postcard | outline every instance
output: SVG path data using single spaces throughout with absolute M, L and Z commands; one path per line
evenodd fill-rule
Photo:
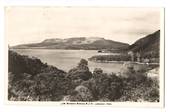
M 125 107 L 129 106 L 133 107 L 137 106 L 148 107 L 163 107 L 164 103 L 164 8 L 157 7 L 153 8 L 145 7 L 136 8 L 132 7 L 70 7 L 24 6 L 7 6 L 5 9 L 5 24 L 6 54 L 6 82 L 5 99 L 8 104 L 33 105 L 66 105 L 95 106 L 112 106 Z

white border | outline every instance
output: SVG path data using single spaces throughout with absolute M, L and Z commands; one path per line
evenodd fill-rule
M 75 2 L 78 0 L 53 0 L 53 4 L 50 0 L 8 0 L 4 1 L 0 0 L 0 54 L 1 52 L 0 59 L 0 69 L 1 73 L 0 78 L 0 91 L 1 89 L 0 96 L 0 111 L 5 112 L 56 112 L 61 112 L 59 111 L 66 112 L 94 112 L 144 112 L 166 112 L 170 111 L 170 105 L 169 107 L 170 99 L 170 88 L 169 89 L 170 81 L 170 70 L 169 72 L 170 62 L 170 52 L 168 52 L 170 48 L 170 43 L 169 45 L 170 39 L 170 35 L 169 31 L 170 27 L 170 17 L 169 0 L 102 0 L 96 0 L 98 1 L 91 0 L 94 2 L 90 2 L 90 0 L 85 0 L 87 2 L 82 2 L 83 0 L 79 0 L 79 2 Z M 98 6 L 127 7 L 165 7 L 165 33 L 165 62 L 165 108 L 134 108 L 116 108 L 98 107 L 94 107 L 90 108 L 84 107 L 83 108 L 79 107 L 60 107 L 52 106 L 48 107 L 36 106 L 22 106 L 8 105 L 4 104 L 4 92 L 1 91 L 4 91 L 4 76 L 3 74 L 5 70 L 4 69 L 5 58 L 4 53 L 4 17 L 3 8 L 4 6 L 8 6 L 10 5 L 27 5 L 27 6 L 31 5 L 38 6 L 36 5 L 43 6 L 41 5 L 58 6 Z
M 161 26 L 160 31 L 160 75 L 159 73 L 160 79 L 159 77 L 160 83 L 160 102 L 156 103 L 154 102 L 88 102 L 68 102 L 58 101 L 54 102 L 48 101 L 48 102 L 26 101 L 8 101 L 7 97 L 8 95 L 7 91 L 8 85 L 8 51 L 8 40 L 6 36 L 5 39 L 5 55 L 6 59 L 5 68 L 6 72 L 5 73 L 6 77 L 5 78 L 5 102 L 6 104 L 17 105 L 40 105 L 44 106 L 46 105 L 51 106 L 49 105 L 66 106 L 86 106 L 84 107 L 91 106 L 103 106 L 120 107 L 160 107 L 160 108 L 164 106 L 164 8 L 157 7 L 155 8 L 160 8 L 160 12 L 161 14 L 160 19 L 161 17 L 160 22 Z M 108 8 L 106 7 L 97 7 L 100 8 Z M 149 8 L 147 7 L 140 7 L 143 8 Z M 133 8 L 131 7 L 125 7 L 128 8 Z M 86 5 L 85 8 L 88 8 Z M 102 103 L 102 105 L 97 105 L 100 104 Z M 117 7 L 112 7 L 115 8 Z M 123 6 L 122 8 L 124 8 Z M 87 103 L 89 104 L 86 104 Z

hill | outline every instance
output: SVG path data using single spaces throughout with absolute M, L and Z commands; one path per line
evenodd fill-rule
M 75 38 L 61 39 L 56 38 L 54 39 L 47 39 L 41 42 L 42 43 L 27 44 L 19 45 L 12 47 L 15 48 L 39 48 L 56 49 L 87 49 L 85 50 L 89 49 L 92 50 L 109 49 L 107 50 L 116 49 L 123 49 L 128 47 L 129 45 L 125 43 L 117 42 L 112 40 L 108 40 L 103 38 L 93 37 L 88 38 L 86 37 L 73 37 Z
M 133 44 L 129 46 L 129 51 L 132 51 L 136 53 L 139 52 L 142 56 L 147 57 L 145 56 L 149 57 L 153 57 L 157 58 L 159 57 L 160 45 L 160 30 L 159 30 L 155 32 L 142 38 L 138 40 Z
M 122 49 L 123 52 L 119 55 L 99 55 L 93 56 L 90 58 L 88 59 L 91 61 L 106 62 L 113 61 L 135 61 L 142 62 L 159 63 L 160 44 L 160 30 L 157 31 L 142 38 L 136 41 L 135 43 L 124 49 Z

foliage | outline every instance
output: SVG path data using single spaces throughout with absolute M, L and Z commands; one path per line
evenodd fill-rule
M 82 59 L 81 58 L 80 62 L 76 68 L 71 69 L 68 73 L 67 77 L 73 80 L 82 79 L 83 80 L 87 80 L 91 78 L 92 76 L 92 74 L 89 70 L 88 66 L 88 62 L 86 60 Z
M 52 66 L 42 63 L 39 59 L 31 58 L 27 56 L 20 55 L 12 51 L 9 51 L 9 56 L 8 89 L 8 99 L 14 101 L 62 101 L 60 100 L 69 101 L 131 101 L 135 102 L 144 101 L 155 102 L 159 102 L 159 82 L 152 78 L 148 78 L 145 73 L 148 70 L 144 70 L 145 68 L 139 66 L 138 70 L 134 69 L 134 65 L 129 63 L 122 66 L 122 70 L 120 74 L 116 74 L 112 73 L 112 74 L 103 73 L 103 70 L 99 68 L 94 69 L 93 73 L 89 72 L 88 63 L 85 59 L 81 59 L 77 66 L 71 70 L 67 73 Z
M 9 55 L 8 59 L 9 71 L 17 74 L 24 73 L 26 73 L 34 75 L 41 72 L 41 68 L 42 69 L 46 67 L 48 66 L 44 64 L 43 64 L 40 59 L 34 58 L 29 58 L 29 57 L 24 55 L 20 55 L 14 52 L 9 50 L 9 54 L 7 55 Z
M 101 72 L 101 69 L 95 69 L 93 73 L 93 78 L 89 80 L 82 83 L 82 85 L 86 86 L 87 87 L 91 90 L 92 94 L 93 94 L 94 100 L 107 99 L 111 100 L 112 101 L 113 101 L 118 98 L 120 97 L 121 83 L 121 79 L 118 78 L 115 74 L 109 75 L 105 74 Z
M 158 83 L 154 81 L 155 80 L 149 78 L 143 77 L 144 78 L 140 80 L 136 78 L 132 78 L 124 79 L 123 84 L 123 88 L 122 97 L 117 101 L 128 101 L 139 102 L 144 101 L 155 102 L 159 102 L 159 88 Z
M 57 100 L 61 100 L 63 95 L 66 94 L 68 89 L 71 88 L 71 82 L 69 79 L 65 78 L 66 73 L 63 71 L 56 68 L 52 66 L 48 66 L 47 64 L 43 64 L 39 59 L 31 58 L 30 58 L 27 56 L 20 55 L 12 51 L 9 51 L 9 69 L 8 80 L 9 78 L 8 87 L 8 99 L 11 100 L 15 100 L 23 101 L 27 100 L 40 101 L 50 100 L 48 101 Z M 62 85 L 66 85 L 67 86 L 62 86 Z
M 31 78 L 31 75 L 29 74 L 24 73 L 21 75 L 20 73 L 20 76 L 23 76 L 19 79 L 16 79 L 16 74 L 10 73 L 7 75 L 9 76 L 8 79 L 9 79 L 8 86 L 8 98 L 9 100 L 20 101 L 30 101 L 37 100 L 35 94 L 36 94 L 34 90 L 36 85 L 35 84 L 35 80 L 34 82 Z
M 92 101 L 93 99 L 93 97 L 90 90 L 86 87 L 81 85 L 80 85 L 76 87 L 75 90 L 74 94 L 72 95 L 70 101 Z
M 48 97 L 49 101 L 57 101 L 62 99 L 63 95 L 66 95 L 67 93 L 67 91 L 70 87 L 70 83 L 69 79 L 68 79 L 61 75 L 59 75 L 56 73 L 39 73 L 41 74 L 37 74 L 34 78 L 35 81 L 36 79 L 36 92 L 40 99 L 39 100 L 43 101 L 47 99 Z
M 132 51 L 136 53 L 136 52 L 140 52 L 140 54 L 141 54 L 143 58 L 149 58 L 147 59 L 155 58 L 159 58 L 160 51 L 159 53 L 160 47 L 160 30 L 157 31 L 149 35 L 147 35 L 147 36 L 136 41 L 136 42 L 129 46 L 129 51 Z

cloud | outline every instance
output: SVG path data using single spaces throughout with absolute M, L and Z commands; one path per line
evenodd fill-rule
M 16 44 L 34 42 L 39 42 L 47 38 L 67 38 L 79 36 L 85 36 L 89 37 L 93 36 L 98 37 L 102 37 L 123 42 L 129 43 L 133 42 L 142 36 L 146 35 L 160 29 L 160 8 L 115 8 L 107 7 L 109 8 L 91 7 L 69 7 L 71 8 L 63 7 L 8 7 L 5 12 L 6 18 L 6 34 L 9 40 L 9 44 L 15 45 Z

